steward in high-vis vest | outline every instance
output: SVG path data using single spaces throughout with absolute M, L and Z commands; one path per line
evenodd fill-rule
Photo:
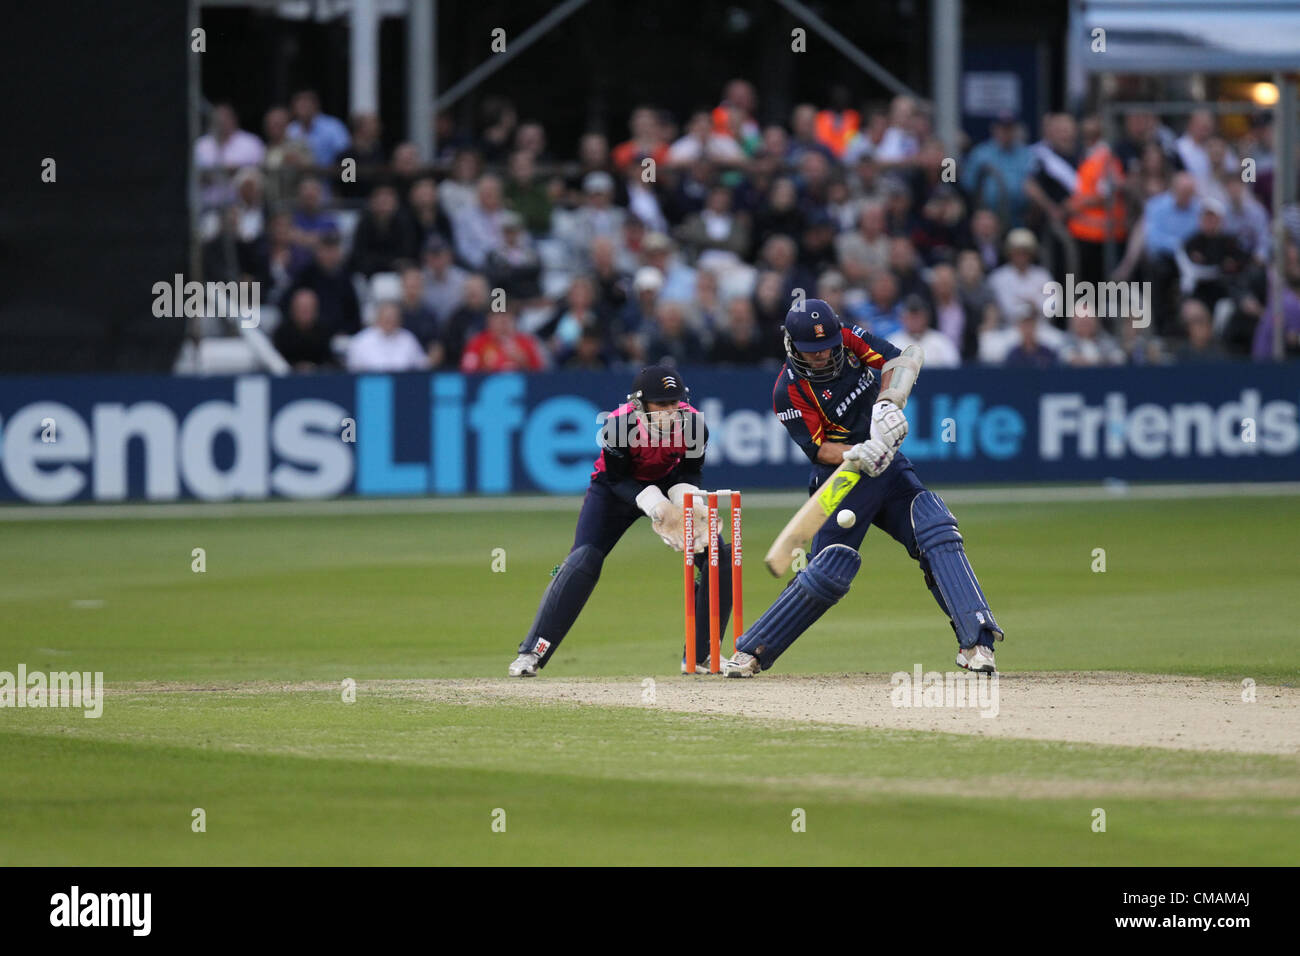
M 1076 189 L 1067 202 L 1067 229 L 1077 242 L 1079 253 L 1079 275 L 1076 279 L 1096 282 L 1104 281 L 1104 248 L 1108 238 L 1117 248 L 1116 259 L 1123 253 L 1122 247 L 1128 235 L 1128 215 L 1124 189 L 1124 175 L 1122 165 L 1105 141 L 1099 141 L 1079 166 L 1077 173 Z

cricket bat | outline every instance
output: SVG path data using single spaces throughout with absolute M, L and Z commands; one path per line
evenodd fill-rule
M 845 461 L 837 468 L 795 514 L 780 533 L 765 556 L 764 563 L 773 577 L 782 577 L 790 570 L 796 550 L 808 544 L 826 519 L 835 513 L 839 506 L 861 478 L 858 461 Z

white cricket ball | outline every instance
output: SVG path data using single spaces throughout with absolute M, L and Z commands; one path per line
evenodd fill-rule
M 839 526 L 846 529 L 851 528 L 856 522 L 856 515 L 852 510 L 844 509 L 838 512 L 836 519 Z

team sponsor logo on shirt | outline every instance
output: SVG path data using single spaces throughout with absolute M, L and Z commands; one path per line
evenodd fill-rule
M 777 420 L 783 422 L 794 420 L 800 417 L 801 414 L 799 410 L 794 408 L 791 408 L 780 411 L 776 415 Z
M 854 401 L 870 388 L 874 376 L 868 373 L 861 376 L 858 383 L 850 394 L 835 407 L 835 416 L 841 416 Z

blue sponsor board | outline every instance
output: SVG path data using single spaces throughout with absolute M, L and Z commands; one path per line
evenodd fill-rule
M 580 492 L 590 476 L 602 414 L 624 401 L 628 376 L 618 373 L 469 376 L 438 374 L 186 378 L 129 376 L 0 379 L 0 499 L 38 502 L 201 499 Z M 903 449 L 931 483 L 1102 480 L 1300 480 L 1300 365 L 1226 364 L 1162 368 L 1048 371 L 975 369 L 925 371 L 906 411 L 912 427 Z M 711 430 L 706 482 L 715 487 L 799 487 L 808 480 L 807 462 L 771 412 L 772 371 L 687 370 L 683 372 Z

